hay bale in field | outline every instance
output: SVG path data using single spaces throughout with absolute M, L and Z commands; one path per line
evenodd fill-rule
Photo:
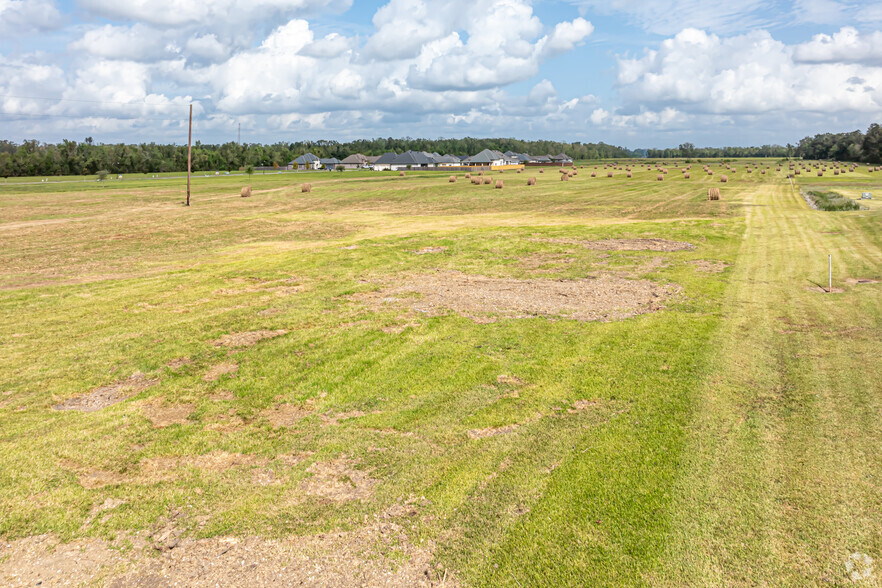
M 781 167 L 780 166 L 776 168 L 776 172 L 780 172 L 781 171 Z
M 713 175 L 713 170 L 708 170 L 707 173 L 709 175 Z
M 627 178 L 632 178 L 632 172 L 630 171 L 629 170 L 626 174 Z
M 249 197 L 252 195 L 252 190 L 250 186 L 246 186 L 241 189 L 240 196 L 244 198 Z
M 720 179 L 721 183 L 727 183 L 728 181 L 728 176 L 724 174 L 721 174 Z
M 470 173 L 466 173 L 464 177 L 466 178 L 464 179 L 471 179 L 471 177 L 472 177 Z
M 721 194 L 720 189 L 715 187 L 712 187 L 708 189 L 708 200 L 720 200 L 720 196 Z
M 610 178 L 614 177 L 614 173 L 611 171 L 610 170 L 607 174 L 607 177 Z
M 834 169 L 833 173 L 834 175 L 838 175 L 840 174 L 840 170 L 838 169 Z
M 404 171 L 400 171 L 398 175 L 402 177 L 405 176 L 405 172 Z
M 593 171 L 592 171 L 590 175 L 590 177 L 594 178 L 595 177 L 597 176 L 597 173 Z
M 492 184 L 492 177 L 486 176 L 483 180 L 484 185 L 488 185 Z
M 530 177 L 527 181 L 527 186 L 532 186 L 536 185 L 536 178 L 534 177 Z
M 658 174 L 657 177 L 657 181 L 663 181 L 664 179 L 664 175 L 662 174 Z
M 761 172 L 761 174 L 765 175 L 766 174 L 766 170 L 764 169 L 762 169 Z
M 798 168 L 794 170 L 794 174 L 796 175 L 800 175 L 801 173 L 800 168 L 799 170 Z
M 480 171 L 479 174 L 480 176 L 484 176 L 484 171 Z
M 504 186 L 504 181 L 500 179 L 501 180 L 496 180 L 495 185 L 495 189 L 502 189 Z
M 301 192 L 304 193 L 310 193 L 312 187 L 310 183 L 303 183 L 301 187 Z
M 824 173 L 822 170 L 818 170 L 817 172 L 817 176 L 819 177 L 823 177 Z
M 568 181 L 569 179 L 569 175 L 565 174 L 561 174 L 561 176 L 560 176 L 562 181 Z
M 517 171 L 518 174 L 522 173 L 522 171 L 523 170 L 519 169 Z
M 455 183 L 457 180 L 456 176 L 453 176 L 453 175 L 449 177 L 449 183 Z
M 545 172 L 543 171 L 545 170 L 540 169 L 539 172 L 540 174 Z

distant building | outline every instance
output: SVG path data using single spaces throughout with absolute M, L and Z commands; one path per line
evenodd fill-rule
M 462 163 L 463 165 L 471 167 L 498 166 L 506 165 L 506 159 L 504 154 L 498 151 L 486 149 L 479 153 L 466 159 Z
M 373 170 L 378 171 L 386 171 L 391 169 L 391 165 L 395 160 L 398 156 L 398 154 L 391 152 L 387 152 L 375 160 L 372 165 Z
M 349 155 L 341 161 L 341 166 L 345 169 L 364 169 L 370 167 L 371 163 L 368 158 L 362 154 L 358 153 L 357 154 Z
M 334 171 L 339 166 L 341 166 L 341 161 L 335 158 L 328 158 L 326 159 L 320 159 L 319 161 L 321 169 L 325 169 L 329 171 Z
M 294 160 L 288 163 L 287 169 L 294 169 L 295 163 L 298 169 L 317 169 L 321 166 L 320 159 L 312 153 L 307 153 L 298 157 Z

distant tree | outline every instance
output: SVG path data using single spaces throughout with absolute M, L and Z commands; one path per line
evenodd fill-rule
M 254 167 L 252 165 L 248 165 L 245 169 L 245 173 L 249 176 L 249 178 L 253 175 L 254 171 Z
M 882 126 L 876 123 L 872 123 L 868 129 L 862 140 L 861 150 L 864 160 L 873 163 L 878 163 L 882 162 Z
M 109 175 L 109 171 L 104 169 L 96 171 L 96 175 L 97 175 L 99 180 L 102 181 L 106 180 L 107 176 Z

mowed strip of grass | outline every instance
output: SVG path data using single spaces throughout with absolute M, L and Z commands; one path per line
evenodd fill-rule
M 705 412 L 704 386 L 719 375 L 719 328 L 735 310 L 729 304 L 745 224 L 732 213 L 755 210 L 741 195 L 758 183 L 754 177 L 724 187 L 724 200 L 715 210 L 704 198 L 710 179 L 654 181 L 654 170 L 632 178 L 587 178 L 583 170 L 569 182 L 541 181 L 537 191 L 508 185 L 503 191 L 447 183 L 444 176 L 371 179 L 342 181 L 301 197 L 296 187 L 243 199 L 218 193 L 203 217 L 191 214 L 177 241 L 161 228 L 179 223 L 180 208 L 144 206 L 149 194 L 119 194 L 114 215 L 93 215 L 77 230 L 43 234 L 30 263 L 47 271 L 64 263 L 66 243 L 88 243 L 84 235 L 100 227 L 137 235 L 137 245 L 91 250 L 94 263 L 118 263 L 124 279 L 93 274 L 89 283 L 28 287 L 29 271 L 12 270 L 16 285 L 0 294 L 3 354 L 0 363 L 2 470 L 2 534 L 9 538 L 50 531 L 65 537 L 104 536 L 148 527 L 175 509 L 187 510 L 190 534 L 304 534 L 359 525 L 404 500 L 416 505 L 417 514 L 406 520 L 412 542 L 434 543 L 437 560 L 467 584 L 488 585 L 679 583 L 663 571 L 690 507 L 679 498 L 697 452 L 691 427 Z M 373 306 L 352 295 L 375 290 L 405 274 L 442 271 L 524 279 L 567 279 L 614 272 L 682 285 L 683 293 L 661 312 L 605 323 L 536 318 L 480 324 L 458 315 L 427 316 L 393 304 Z M 312 465 L 342 458 L 375 481 L 362 500 L 332 501 L 304 493 Z M 130 376 L 136 370 L 159 382 L 125 402 L 89 414 L 52 411 L 53 404 Z M 599 251 L 580 246 L 579 240 L 650 237 L 694 243 L 696 250 L 671 252 Z M 155 429 L 145 415 L 145 401 L 193 405 L 183 423 Z M 212 344 L 225 335 L 260 330 L 287 332 L 238 350 Z M 273 427 L 267 410 L 281 404 L 302 406 L 306 415 L 286 426 Z M 345 231 L 299 238 L 290 232 L 291 225 L 320 219 Z M 250 456 L 251 461 L 222 468 L 200 467 L 194 457 L 220 454 Z M 82 212 L 60 195 L 33 194 L 62 217 Z M 90 510 L 111 496 L 127 503 L 92 521 Z M 206 371 L 220 364 L 236 364 L 237 371 L 206 382 Z M 735 265 L 718 273 L 704 273 L 697 261 Z M 269 219 L 279 226 L 268 232 L 246 219 Z M 477 212 L 465 216 L 456 208 L 464 203 Z M 189 358 L 182 367 L 167 367 L 175 358 Z M 186 235 L 199 246 L 186 251 Z M 446 248 L 419 256 L 426 247 Z

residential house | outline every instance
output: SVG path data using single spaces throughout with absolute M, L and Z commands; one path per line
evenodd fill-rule
M 437 163 L 433 155 L 423 152 L 411 151 L 407 151 L 397 156 L 390 166 L 390 169 L 395 170 L 418 169 L 425 169 L 437 167 Z
M 342 162 L 336 158 L 329 158 L 325 159 L 320 159 L 321 168 L 325 169 L 329 171 L 335 171 L 339 165 L 342 168 L 341 164 Z
M 567 155 L 562 153 L 555 156 L 550 157 L 551 161 L 556 164 L 570 164 L 574 161 Z
M 381 156 L 376 159 L 373 163 L 372 168 L 375 171 L 386 171 L 391 169 L 391 165 L 395 160 L 398 156 L 398 154 L 391 152 L 387 152 Z
M 349 155 L 341 161 L 341 166 L 345 169 L 364 169 L 370 167 L 370 163 L 368 158 L 362 154 L 358 153 L 357 154 Z
M 295 163 L 298 169 L 318 169 L 320 165 L 320 159 L 312 153 L 307 153 L 298 157 L 294 160 L 288 163 L 287 169 L 294 169 L 294 165 Z
M 505 162 L 505 156 L 501 152 L 493 150 L 485 149 L 479 153 L 463 161 L 463 165 L 471 167 L 498 166 L 506 165 Z

